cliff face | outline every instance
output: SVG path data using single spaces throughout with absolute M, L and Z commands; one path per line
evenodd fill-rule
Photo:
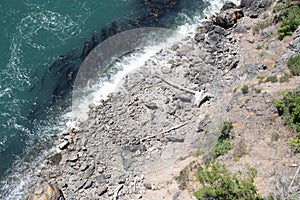
M 128 75 L 123 82 L 122 88 L 99 106 L 91 105 L 88 120 L 80 125 L 79 129 L 71 129 L 60 137 L 58 143 L 59 153 L 49 157 L 38 173 L 33 174 L 42 182 L 50 182 L 54 198 L 82 199 L 191 199 L 191 192 L 198 188 L 191 168 L 187 173 L 183 184 L 179 185 L 175 180 L 181 170 L 191 163 L 202 163 L 203 159 L 210 159 L 210 153 L 218 137 L 217 133 L 224 120 L 232 121 L 235 135 L 232 149 L 225 155 L 218 157 L 217 161 L 224 163 L 232 172 L 243 171 L 249 166 L 256 168 L 258 173 L 254 183 L 262 195 L 267 196 L 272 193 L 278 195 L 287 194 L 287 189 L 299 164 L 299 156 L 292 153 L 288 143 L 293 134 L 284 124 L 278 116 L 272 101 L 278 97 L 277 93 L 282 90 L 300 88 L 300 76 L 291 77 L 288 82 L 265 82 L 258 78 L 271 76 L 279 78 L 289 71 L 286 64 L 289 57 L 299 53 L 300 30 L 282 40 L 278 40 L 277 25 L 273 23 L 273 1 L 241 1 L 241 8 L 229 3 L 224 6 L 219 14 L 203 23 L 198 29 L 196 34 L 163 50 L 146 62 L 145 66 Z M 49 200 L 51 195 L 45 193 L 47 189 L 31 186 L 35 192 L 29 199 L 46 195 Z M 247 86 L 247 93 L 241 90 L 242 86 Z M 296 178 L 295 185 L 300 181 Z

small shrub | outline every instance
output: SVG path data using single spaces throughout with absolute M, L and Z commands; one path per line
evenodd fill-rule
M 224 121 L 220 136 L 219 135 L 218 141 L 221 142 L 228 139 L 232 139 L 233 137 L 232 128 L 233 130 L 232 122 L 228 121 Z
M 270 82 L 273 83 L 278 82 L 278 79 L 276 75 L 272 76 L 267 77 L 266 82 Z
M 257 45 L 256 49 L 258 50 L 262 49 L 262 46 L 261 45 Z
M 274 103 L 277 109 L 279 116 L 281 116 L 286 125 L 287 125 L 292 129 L 296 131 L 297 138 L 293 140 L 291 140 L 290 144 L 292 148 L 292 150 L 296 153 L 300 152 L 300 100 L 300 89 L 295 89 L 297 90 L 286 91 L 282 92 L 282 99 L 274 101 Z
M 256 186 L 254 184 L 254 179 L 256 176 L 257 172 L 254 168 L 250 168 L 246 174 L 243 174 L 240 172 L 233 174 L 229 172 L 225 165 L 218 163 L 207 165 L 204 168 L 200 167 L 196 175 L 197 179 L 201 183 L 201 188 L 194 193 L 195 197 L 198 199 L 248 199 L 259 200 L 263 198 L 258 194 Z
M 256 32 L 257 32 L 261 31 L 265 28 L 271 25 L 272 24 L 272 20 L 270 19 L 264 19 L 263 21 L 259 21 L 256 25 L 255 23 L 254 30 Z
M 273 132 L 271 135 L 271 140 L 274 141 L 278 141 L 279 137 L 279 134 L 277 132 Z
M 259 82 L 258 83 L 260 84 L 264 82 L 265 77 L 263 76 L 258 76 L 257 78 Z
M 233 93 L 237 93 L 236 92 L 238 88 L 239 87 L 235 87 L 233 90 Z
M 261 52 L 260 50 L 259 56 L 262 57 L 265 55 L 266 55 L 266 51 L 262 50 Z
M 300 153 L 300 139 L 298 138 L 294 139 L 293 138 L 290 142 L 291 147 L 293 152 L 296 153 Z
M 201 165 L 197 162 L 196 161 L 192 161 L 190 164 L 183 169 L 182 169 L 177 177 L 175 177 L 175 179 L 179 185 L 180 190 L 181 189 L 185 189 L 189 180 L 189 178 L 190 174 L 194 173 L 200 166 Z
M 281 77 L 280 77 L 279 81 L 280 83 L 289 82 L 289 79 L 292 77 L 287 73 L 283 73 L 285 74 Z
M 262 89 L 260 88 L 256 88 L 254 89 L 255 93 L 261 93 Z
M 291 56 L 288 60 L 288 68 L 289 68 L 292 75 L 296 76 L 300 76 L 300 54 L 297 55 L 292 57 Z
M 263 27 L 261 23 L 257 23 L 254 27 L 254 31 L 257 32 L 259 32 L 262 28 L 263 30 Z
M 243 94 L 247 94 L 249 91 L 249 89 L 247 85 L 243 85 L 241 89 L 241 90 Z
M 297 6 L 291 6 L 285 13 L 283 17 L 282 15 L 282 21 L 279 26 L 278 29 L 278 33 L 281 39 L 285 37 L 287 35 L 292 35 L 293 33 L 297 28 L 300 23 L 300 8 Z
M 231 139 L 233 138 L 233 134 L 232 130 L 233 126 L 232 127 L 232 122 L 228 121 L 224 121 L 222 129 L 219 137 L 218 138 L 218 142 L 213 149 L 213 154 L 214 158 L 216 158 L 227 153 L 231 150 L 233 145 L 232 144 Z
M 232 146 L 233 146 L 231 141 L 229 140 L 225 140 L 221 142 L 220 142 L 215 146 L 213 150 L 213 154 L 215 158 L 220 156 L 223 155 L 227 154 L 232 148 Z
M 182 183 L 186 182 L 188 174 L 187 171 L 187 169 L 183 169 L 182 171 L 181 169 L 179 176 L 178 176 L 174 179 L 180 184 L 184 184 Z

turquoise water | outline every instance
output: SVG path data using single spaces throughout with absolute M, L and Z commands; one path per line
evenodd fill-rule
M 70 109 L 70 92 L 72 88 L 69 83 L 66 76 L 72 71 L 76 72 L 81 63 L 80 56 L 84 42 L 90 39 L 91 35 L 95 35 L 100 42 L 102 29 L 108 30 L 114 21 L 118 24 L 120 31 L 135 28 L 136 23 L 140 21 L 139 26 L 159 26 L 176 29 L 181 25 L 188 23 L 196 23 L 194 16 L 201 17 L 205 14 L 212 14 L 215 4 L 223 3 L 223 1 L 186 0 L 179 0 L 176 6 L 171 9 L 165 9 L 163 14 L 158 21 L 152 22 L 145 20 L 145 16 L 149 11 L 143 0 L 55 0 L 51 1 L 31 0 L 0 0 L 0 25 L 1 29 L 0 38 L 0 147 L 0 188 L 10 180 L 14 173 L 23 174 L 19 171 L 29 167 L 33 159 L 43 151 L 51 146 L 53 142 L 52 134 L 58 134 L 65 129 L 67 118 L 64 114 Z

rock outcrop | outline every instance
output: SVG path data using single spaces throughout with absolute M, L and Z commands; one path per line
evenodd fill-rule
M 61 191 L 58 187 L 58 186 L 54 184 L 53 186 L 52 184 L 45 182 L 41 182 L 43 183 L 39 183 L 35 188 L 33 194 L 29 196 L 26 200 L 65 200 L 65 199 L 62 192 Z

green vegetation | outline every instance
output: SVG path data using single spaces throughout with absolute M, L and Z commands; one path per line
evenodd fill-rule
M 258 50 L 262 49 L 262 46 L 261 45 L 257 45 L 256 49 Z
M 267 78 L 265 82 L 269 82 L 273 83 L 278 82 L 278 79 L 276 75 L 272 76 L 267 77 Z
M 287 4 L 276 4 L 278 5 L 274 6 L 273 11 L 273 13 L 277 13 L 277 12 L 282 10 L 288 7 Z M 279 1 L 276 2 L 279 3 Z
M 243 85 L 241 89 L 241 90 L 243 94 L 247 94 L 249 91 L 249 89 L 247 85 Z
M 175 179 L 179 184 L 180 185 L 184 184 L 187 180 L 188 176 L 188 172 L 186 168 L 185 167 L 182 171 L 181 169 L 179 176 L 178 175 Z
M 245 199 L 258 200 L 263 198 L 257 193 L 257 189 L 254 184 L 254 179 L 257 173 L 254 168 L 250 168 L 246 174 L 242 174 L 240 171 L 235 174 L 230 173 L 223 164 L 217 163 L 213 164 L 207 165 L 203 168 L 200 168 L 196 175 L 197 179 L 200 183 L 202 187 L 194 193 L 195 197 L 198 199 Z
M 286 125 L 288 125 L 291 129 L 296 131 L 297 138 L 292 140 L 290 142 L 292 149 L 294 153 L 299 153 L 300 151 L 300 89 L 296 89 L 296 90 L 285 91 L 281 93 L 282 98 L 279 100 L 274 101 L 276 107 L 278 112 L 279 116 L 281 116 L 284 121 Z
M 232 148 L 232 142 L 229 140 L 225 140 L 221 142 L 220 142 L 214 147 L 214 151 L 213 152 L 215 157 L 217 157 L 223 155 L 224 155 L 229 152 Z
M 287 6 L 283 8 L 286 9 L 281 16 L 282 20 L 278 28 L 278 33 L 281 39 L 288 35 L 292 35 L 293 33 L 297 28 L 300 23 L 300 8 L 297 6 L 290 6 L 292 7 Z
M 289 59 L 287 64 L 289 69 L 290 69 L 291 74 L 295 76 L 300 76 L 300 54 L 297 55 L 289 58 Z
M 279 82 L 281 83 L 285 82 L 289 82 L 289 80 L 291 77 L 291 75 L 287 73 L 283 73 L 285 74 L 281 77 L 280 76 Z
M 266 55 L 266 51 L 262 50 L 259 52 L 259 56 L 262 57 L 265 55 Z
M 268 50 L 269 49 L 269 45 L 266 45 L 265 49 Z
M 265 28 L 271 25 L 272 23 L 272 19 L 268 18 L 270 19 L 266 19 L 262 21 L 259 21 L 256 25 L 255 23 L 254 30 L 255 32 L 259 32 L 263 30 Z
M 261 93 L 262 89 L 260 88 L 256 88 L 254 89 L 255 93 L 259 94 L 257 93 Z
M 189 182 L 189 176 L 191 173 L 192 172 L 196 170 L 200 167 L 200 164 L 198 162 L 194 161 L 193 160 L 190 164 L 180 171 L 180 172 L 179 176 L 175 177 L 175 179 L 179 185 L 179 188 L 184 189 L 187 185 L 188 180 Z
M 256 49 L 259 50 L 263 49 L 263 46 L 262 45 L 258 45 L 257 44 Z M 269 45 L 267 45 L 264 47 L 267 51 L 269 49 Z
M 278 141 L 279 137 L 279 134 L 277 132 L 273 132 L 271 135 L 271 140 L 274 141 Z
M 228 151 L 232 149 L 232 143 L 231 139 L 233 138 L 233 134 L 232 130 L 233 126 L 232 127 L 232 122 L 226 121 L 223 124 L 223 129 L 222 127 L 221 133 L 218 139 L 218 143 L 216 145 L 213 150 L 213 156 L 216 158 L 222 155 L 225 155 Z
M 265 77 L 263 76 L 258 76 L 257 78 L 259 82 L 258 83 L 260 84 L 264 82 Z
M 300 139 L 298 138 L 294 139 L 293 138 L 290 142 L 291 147 L 294 153 L 300 153 Z
M 236 92 L 238 88 L 239 87 L 235 87 L 233 90 L 233 93 L 237 93 Z

